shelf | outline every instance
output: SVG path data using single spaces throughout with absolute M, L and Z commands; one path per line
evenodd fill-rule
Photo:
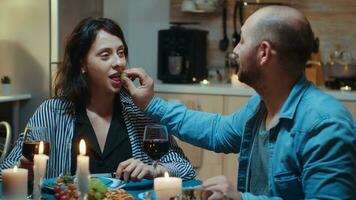
M 12 94 L 14 95 L 0 96 L 0 103 L 9 102 L 24 100 L 32 99 L 30 98 L 32 97 L 31 94 Z

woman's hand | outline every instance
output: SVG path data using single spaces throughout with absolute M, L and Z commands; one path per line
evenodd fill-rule
M 228 179 L 224 176 L 220 175 L 222 176 L 219 176 L 213 177 L 205 181 L 204 180 L 203 187 L 204 190 L 202 194 L 202 199 L 214 200 L 221 199 L 242 200 L 242 199 L 241 195 Z
M 116 171 L 116 178 L 122 178 L 126 181 L 130 180 L 135 181 L 142 180 L 140 179 L 147 178 L 153 178 L 153 174 L 154 174 L 153 170 L 153 166 L 145 164 L 141 161 L 136 159 L 131 158 L 127 160 L 120 163 Z M 158 165 L 157 168 L 157 174 L 162 175 L 164 174 L 165 168 L 162 166 Z

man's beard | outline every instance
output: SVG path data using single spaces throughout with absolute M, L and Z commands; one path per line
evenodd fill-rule
M 246 67 L 242 67 L 241 64 L 238 73 L 238 75 L 239 81 L 248 85 L 252 87 L 259 83 L 262 77 L 262 75 L 260 71 L 253 65 Z M 241 69 L 244 68 L 245 70 Z

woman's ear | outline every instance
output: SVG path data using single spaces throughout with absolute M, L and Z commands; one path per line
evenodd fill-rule
M 272 54 L 272 48 L 269 42 L 265 41 L 262 41 L 259 48 L 259 55 L 258 53 L 260 65 L 264 65 L 268 63 L 270 61 Z
M 84 74 L 86 73 L 86 69 L 85 64 L 83 60 L 81 60 L 80 63 L 81 66 L 80 67 L 81 73 Z

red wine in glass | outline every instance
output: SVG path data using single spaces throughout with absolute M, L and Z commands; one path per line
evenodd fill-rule
M 147 154 L 154 162 L 153 163 L 153 177 L 156 177 L 156 169 L 159 161 L 161 157 L 165 155 L 169 150 L 169 146 L 168 133 L 166 126 L 158 124 L 150 124 L 152 125 L 147 125 L 145 126 L 143 142 L 143 149 Z
M 147 139 L 149 140 L 144 140 L 143 145 L 144 150 L 150 158 L 154 160 L 158 160 L 166 154 L 169 150 L 169 144 L 168 140 L 162 139 Z
M 33 161 L 34 155 L 39 153 L 39 149 L 40 141 L 25 141 L 23 144 L 23 146 L 22 155 L 26 158 L 31 161 Z M 49 156 L 50 150 L 50 146 L 48 142 L 47 141 L 43 141 L 44 146 L 44 150 L 43 154 L 45 154 Z
M 50 150 L 49 137 L 48 132 L 46 127 L 26 127 L 26 128 L 24 132 L 24 139 L 22 151 L 22 155 L 26 158 L 31 161 L 33 161 L 34 155 L 39 153 L 39 148 L 41 140 L 42 141 L 44 145 L 43 153 L 49 156 Z

